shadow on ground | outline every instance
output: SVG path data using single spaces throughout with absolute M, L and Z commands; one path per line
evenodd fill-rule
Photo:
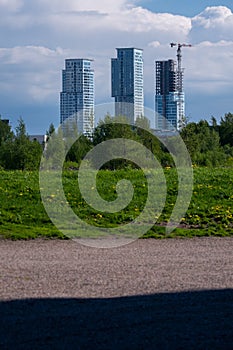
M 233 349 L 233 289 L 219 290 L 156 294 L 152 295 L 102 299 L 34 299 L 9 301 L 0 303 L 1 324 L 0 329 L 0 349 L 7 349 L 150 349 Z

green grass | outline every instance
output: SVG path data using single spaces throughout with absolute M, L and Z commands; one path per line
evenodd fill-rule
M 0 235 L 6 238 L 17 239 L 36 238 L 41 236 L 46 237 L 58 237 L 62 238 L 63 236 L 54 226 L 49 219 L 41 201 L 39 185 L 39 178 L 37 170 L 33 172 L 27 171 L 6 171 L 0 170 Z
M 142 238 L 153 237 L 157 238 L 172 237 L 217 236 L 228 236 L 233 235 L 233 170 L 229 168 L 195 168 L 194 173 L 194 185 L 192 199 L 188 211 L 181 220 L 180 225 L 169 236 L 165 231 L 165 226 L 169 219 L 176 200 L 178 187 L 176 169 L 164 169 L 167 183 L 167 194 L 166 203 L 162 213 L 153 227 L 145 234 Z M 38 172 L 20 171 L 6 171 L 0 170 L 0 235 L 5 238 L 16 239 L 23 239 L 41 237 L 50 237 L 66 238 L 62 233 L 58 231 L 49 218 L 41 201 Z M 120 179 L 130 179 L 134 189 L 132 201 L 122 210 L 115 213 L 104 213 L 94 209 L 86 203 L 80 194 L 78 186 L 78 172 L 66 170 L 63 173 L 63 182 L 66 199 L 76 214 L 90 225 L 98 227 L 118 227 L 130 222 L 138 216 L 143 209 L 147 196 L 147 181 L 142 171 L 138 170 L 99 171 L 97 178 L 97 188 L 102 198 L 108 201 L 113 201 L 117 199 L 116 185 Z M 59 193 L 51 193 L 46 200 L 54 202 Z

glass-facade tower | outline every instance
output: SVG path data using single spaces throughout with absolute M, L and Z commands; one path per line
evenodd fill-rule
M 68 118 L 77 122 L 78 132 L 82 133 L 86 135 L 91 135 L 93 131 L 94 125 L 94 72 L 91 68 L 91 59 L 65 59 L 65 68 L 62 72 L 62 91 L 60 94 L 60 123 L 62 123 Z
M 142 116 L 144 113 L 144 103 L 143 80 L 143 50 L 135 48 L 117 48 L 117 58 L 112 58 L 111 63 L 111 78 L 112 83 L 111 85 L 112 95 L 115 99 L 115 115 L 118 116 L 119 115 L 126 116 L 130 121 L 133 124 L 138 116 Z
M 156 124 L 155 122 L 156 129 L 164 130 L 179 129 L 179 116 L 184 114 L 185 100 L 183 91 L 179 91 L 178 86 L 178 73 L 176 67 L 176 62 L 173 60 L 168 60 L 166 61 L 156 61 L 155 64 L 156 90 L 155 96 L 155 100 Z

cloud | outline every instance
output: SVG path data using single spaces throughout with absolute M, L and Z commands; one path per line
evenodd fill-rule
M 57 99 L 56 93 L 58 95 L 60 84 L 60 76 L 58 73 L 63 63 L 64 57 L 67 54 L 62 49 L 58 48 L 56 50 L 52 50 L 46 47 L 41 47 L 28 46 L 24 47 L 2 48 L 0 50 L 0 72 L 1 78 L 0 85 L 1 95 L 3 95 L 12 92 L 17 100 L 26 101 L 29 105 L 33 102 L 43 102 L 50 99 Z
M 16 12 L 20 10 L 23 5 L 23 0 L 0 0 L 0 9 L 1 13 L 6 12 Z
M 189 78 L 186 84 L 191 88 L 203 93 L 223 93 L 229 90 L 229 86 L 232 85 L 233 75 L 232 71 L 233 49 L 233 41 L 220 41 L 216 43 L 205 41 L 193 46 L 193 48 L 185 52 L 185 61 L 187 64 L 187 73 Z
M 232 17 L 232 13 L 230 9 L 226 7 L 222 6 L 216 6 L 214 7 L 208 7 L 202 12 L 198 15 L 194 17 L 192 21 L 194 25 L 203 27 L 206 29 L 215 27 L 220 25 L 222 26 Z
M 224 6 L 216 6 L 212 7 L 208 7 L 202 12 L 198 15 L 192 18 L 192 29 L 190 33 L 190 37 L 192 37 L 194 41 L 207 40 L 213 41 L 224 40 L 233 40 L 233 15 L 232 11 L 228 8 Z
M 54 55 L 57 46 L 63 47 L 67 57 L 86 57 L 95 58 L 94 65 L 96 80 L 96 100 L 110 99 L 110 59 L 115 56 L 115 46 L 136 46 L 146 49 L 148 43 L 159 39 L 163 44 L 172 40 L 185 39 L 190 30 L 191 20 L 182 16 L 177 16 L 169 14 L 156 14 L 141 7 L 134 6 L 135 2 L 109 0 L 98 2 L 89 0 L 84 2 L 78 1 L 66 1 L 52 0 L 48 2 L 44 0 L 33 0 L 27 7 L 23 7 L 21 12 L 8 18 L 7 26 L 1 29 L 5 32 L 9 26 L 12 33 L 12 42 L 16 41 L 22 42 L 21 46 L 14 46 L 3 55 L 0 54 L 0 63 L 8 60 L 8 64 L 15 65 L 15 70 L 21 71 L 21 78 L 25 74 L 25 87 L 24 94 L 28 94 L 35 99 L 39 100 L 40 96 L 38 88 L 41 84 L 41 100 L 49 96 L 55 100 L 55 94 L 58 90 L 54 83 L 60 83 L 61 71 L 66 57 L 63 52 L 58 60 Z M 53 81 L 54 94 L 42 83 L 48 80 L 45 76 L 48 69 L 47 78 L 51 74 L 50 80 Z M 46 66 L 46 61 L 51 61 L 51 57 L 55 60 L 53 74 L 49 69 L 49 62 Z M 41 72 L 43 79 L 35 81 L 34 71 Z M 28 45 L 30 42 L 38 43 L 38 47 Z M 27 89 L 26 85 L 31 82 L 33 88 Z M 57 78 L 54 78 L 56 68 Z M 6 44 L 9 45 L 9 37 Z M 172 35 L 170 28 L 173 28 Z M 42 41 L 45 45 L 41 45 Z
M 170 33 L 172 28 L 174 28 L 174 35 L 178 34 L 182 36 L 188 34 L 191 27 L 191 23 L 190 19 L 181 16 L 169 14 L 157 14 L 145 9 L 141 7 L 135 7 L 122 12 L 116 16 L 114 23 L 116 29 L 121 31 L 136 32 L 136 33 L 141 32 L 145 33 L 152 32 L 155 34 L 156 30 L 162 38 L 164 33 Z
M 49 59 L 49 57 L 53 57 L 59 53 L 61 52 L 59 48 L 55 51 L 50 49 L 46 47 L 34 46 L 27 46 L 23 47 L 15 46 L 17 47 L 9 48 L 1 48 L 0 51 L 0 58 L 2 59 L 2 63 L 11 64 L 27 64 L 31 62 L 35 65 L 39 62 L 41 62 L 41 59 L 44 58 Z
M 117 0 L 119 1 L 111 0 L 100 0 L 102 1 L 90 0 L 81 1 L 77 0 L 69 0 L 65 1 L 61 0 L 49 0 L 51 1 L 43 0 L 34 0 L 28 8 L 30 8 L 33 13 L 35 8 L 40 12 L 54 13 L 77 12 L 87 12 L 108 13 L 112 13 L 119 12 L 131 6 L 137 1 L 133 0 L 130 2 L 126 0 Z
M 160 46 L 161 45 L 159 41 L 155 41 L 151 42 L 147 45 L 150 47 L 156 48 Z
M 6 25 L 13 28 L 29 28 L 41 25 L 46 26 L 54 33 L 61 34 L 61 38 L 66 34 L 72 35 L 72 33 L 86 32 L 89 33 L 94 30 L 96 35 L 96 30 L 105 31 L 106 36 L 108 30 L 113 31 L 118 31 L 120 36 L 122 32 L 127 32 L 132 34 L 141 33 L 153 33 L 153 35 L 159 35 L 167 37 L 171 32 L 171 27 L 174 36 L 182 36 L 187 35 L 191 28 L 191 20 L 183 16 L 168 14 L 157 14 L 145 9 L 141 7 L 135 6 L 136 1 L 119 0 L 121 1 L 109 0 L 96 1 L 94 0 L 87 0 L 83 2 L 75 0 L 64 1 L 56 0 L 34 0 L 27 5 L 25 1 L 21 12 L 14 16 L 9 16 L 5 18 L 0 22 L 2 27 Z
M 79 57 L 94 58 L 93 67 L 95 71 L 96 93 L 96 102 L 111 100 L 110 87 L 110 59 L 115 56 L 115 47 L 135 46 L 144 49 L 144 82 L 146 98 L 152 108 L 154 100 L 154 60 L 176 58 L 176 48 L 170 49 L 170 41 L 193 43 L 193 49 L 183 49 L 183 64 L 185 68 L 185 86 L 187 93 L 220 94 L 233 89 L 232 57 L 233 53 L 233 14 L 229 8 L 222 6 L 208 7 L 202 12 L 193 18 L 165 13 L 154 13 L 142 7 L 137 5 L 137 1 L 93 0 L 80 1 L 76 0 L 61 1 L 57 0 L 33 0 L 29 2 L 21 0 L 6 1 L 0 0 L 0 24 L 1 30 L 0 53 L 0 103 L 4 97 L 17 92 L 17 101 L 23 101 L 27 104 L 48 103 L 58 108 L 61 85 L 61 72 L 64 66 L 64 58 Z

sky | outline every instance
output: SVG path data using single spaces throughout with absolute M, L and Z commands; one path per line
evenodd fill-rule
M 192 43 L 192 48 L 182 48 L 182 61 L 184 69 L 184 87 L 186 98 L 186 115 L 189 121 L 210 120 L 213 115 L 218 121 L 226 113 L 233 112 L 233 7 L 232 0 L 212 1 L 196 0 L 192 2 L 188 0 L 103 0 L 99 1 L 93 0 L 0 0 L 0 114 L 2 119 L 9 119 L 13 128 L 17 125 L 18 118 L 23 117 L 29 134 L 44 134 L 51 123 L 59 126 L 59 94 L 61 90 L 61 76 L 65 58 L 90 58 L 94 60 L 92 64 L 95 74 L 95 104 L 114 102 L 111 96 L 111 58 L 116 56 L 116 47 L 135 47 L 142 48 L 144 53 L 144 81 L 145 107 L 154 109 L 154 60 L 176 59 L 176 48 L 170 48 L 169 42 Z M 153 128 L 154 121 L 150 120 Z

